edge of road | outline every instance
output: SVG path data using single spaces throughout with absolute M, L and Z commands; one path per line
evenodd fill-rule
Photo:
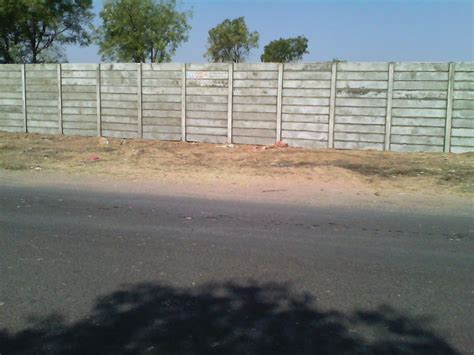
M 238 184 L 221 181 L 217 178 L 213 181 L 178 181 L 128 180 L 106 176 L 71 174 L 54 171 L 8 171 L 0 169 L 0 185 L 7 187 L 26 187 L 47 188 L 65 190 L 113 193 L 128 193 L 137 195 L 156 196 L 180 197 L 222 201 L 286 205 L 290 207 L 319 207 L 376 209 L 391 212 L 400 211 L 439 215 L 474 216 L 474 200 L 469 196 L 459 196 L 435 190 L 431 193 L 405 192 L 397 190 L 383 193 L 375 192 L 370 189 L 362 189 L 351 186 L 344 187 L 327 185 L 323 186 L 307 181 L 273 179 L 269 185 L 268 179 L 262 181 L 257 178 L 245 180 Z

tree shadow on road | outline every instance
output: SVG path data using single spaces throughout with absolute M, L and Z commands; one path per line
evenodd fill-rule
M 0 351 L 1 355 L 20 354 L 279 354 L 339 354 L 343 353 L 384 354 L 453 354 L 458 353 L 448 343 L 433 332 L 425 320 L 406 316 L 387 306 L 368 311 L 356 311 L 349 314 L 336 311 L 323 311 L 316 306 L 311 295 L 294 293 L 286 284 L 262 284 L 251 282 L 242 284 L 237 283 L 209 284 L 198 288 L 184 289 L 154 284 L 133 285 L 98 299 L 95 307 L 87 317 L 73 324 L 66 323 L 58 316 L 53 315 L 19 332 L 0 331 Z

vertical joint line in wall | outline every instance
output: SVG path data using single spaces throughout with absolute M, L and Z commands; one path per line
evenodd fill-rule
M 23 120 L 23 128 L 25 133 L 28 132 L 27 119 L 27 115 L 26 96 L 26 81 L 25 64 L 21 64 L 22 88 L 22 100 Z
M 186 66 L 185 62 L 182 66 L 182 73 L 181 77 L 182 83 L 181 81 L 182 86 L 181 95 L 181 139 L 184 143 L 186 140 Z
M 96 70 L 96 100 L 97 120 L 97 131 L 99 138 L 102 134 L 101 123 L 101 79 L 100 64 L 98 64 Z
M 59 119 L 58 124 L 59 134 L 63 135 L 63 124 L 62 103 L 62 69 L 61 64 L 58 64 L 57 69 L 58 90 L 58 109 Z
M 395 64 L 391 61 L 388 68 L 388 77 L 387 100 L 385 125 L 384 151 L 389 151 L 390 149 L 391 132 L 392 112 L 393 89 L 394 75 L 394 68 Z
M 283 79 L 283 75 L 284 65 L 283 63 L 279 63 L 278 68 L 278 78 L 277 99 L 277 121 L 276 128 L 277 132 L 276 133 L 276 142 L 281 141 L 282 125 L 282 101 Z
M 335 116 L 336 94 L 337 69 L 337 61 L 333 61 L 332 65 L 331 74 L 331 78 L 330 101 L 329 113 L 328 142 L 328 148 L 334 148 L 334 136 Z
M 455 69 L 454 67 L 454 63 L 450 62 L 449 65 L 448 84 L 447 99 L 446 122 L 445 131 L 444 148 L 444 152 L 450 152 L 451 148 L 451 142 L 452 120 L 453 99 L 454 83 L 454 73 Z
M 227 143 L 230 144 L 232 143 L 232 135 L 233 121 L 232 123 L 233 115 L 233 63 L 229 63 L 228 74 L 228 107 L 227 128 Z
M 138 128 L 137 126 L 138 134 L 138 138 L 143 138 L 143 126 L 142 105 L 142 63 L 138 63 L 137 66 L 138 87 L 138 95 L 137 99 L 138 103 Z

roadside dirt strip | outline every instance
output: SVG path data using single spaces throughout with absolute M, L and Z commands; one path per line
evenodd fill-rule
M 222 184 L 245 185 L 258 181 L 269 191 L 275 190 L 277 186 L 290 183 L 295 184 L 336 188 L 361 191 L 367 189 L 376 194 L 411 192 L 469 197 L 474 193 L 474 153 L 454 154 L 430 153 L 402 153 L 373 151 L 315 150 L 274 146 L 223 145 L 98 138 L 28 134 L 0 133 L 0 169 L 11 171 L 55 171 L 68 174 L 91 176 L 102 176 L 154 182 L 213 182 L 218 181 Z

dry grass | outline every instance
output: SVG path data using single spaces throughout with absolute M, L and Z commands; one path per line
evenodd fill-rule
M 116 176 L 166 176 L 178 179 L 212 174 L 224 177 L 253 176 L 297 176 L 311 177 L 316 174 L 328 181 L 341 175 L 341 171 L 369 183 L 387 183 L 423 189 L 441 186 L 462 193 L 474 193 L 474 154 L 404 153 L 365 151 L 323 150 L 310 150 L 291 148 L 280 149 L 238 145 L 230 147 L 220 145 L 134 140 L 108 139 L 108 144 L 101 144 L 99 138 L 74 137 L 26 134 L 0 133 L 0 168 L 13 170 L 32 169 L 46 169 L 89 174 L 112 174 Z M 91 160 L 96 154 L 100 160 Z

